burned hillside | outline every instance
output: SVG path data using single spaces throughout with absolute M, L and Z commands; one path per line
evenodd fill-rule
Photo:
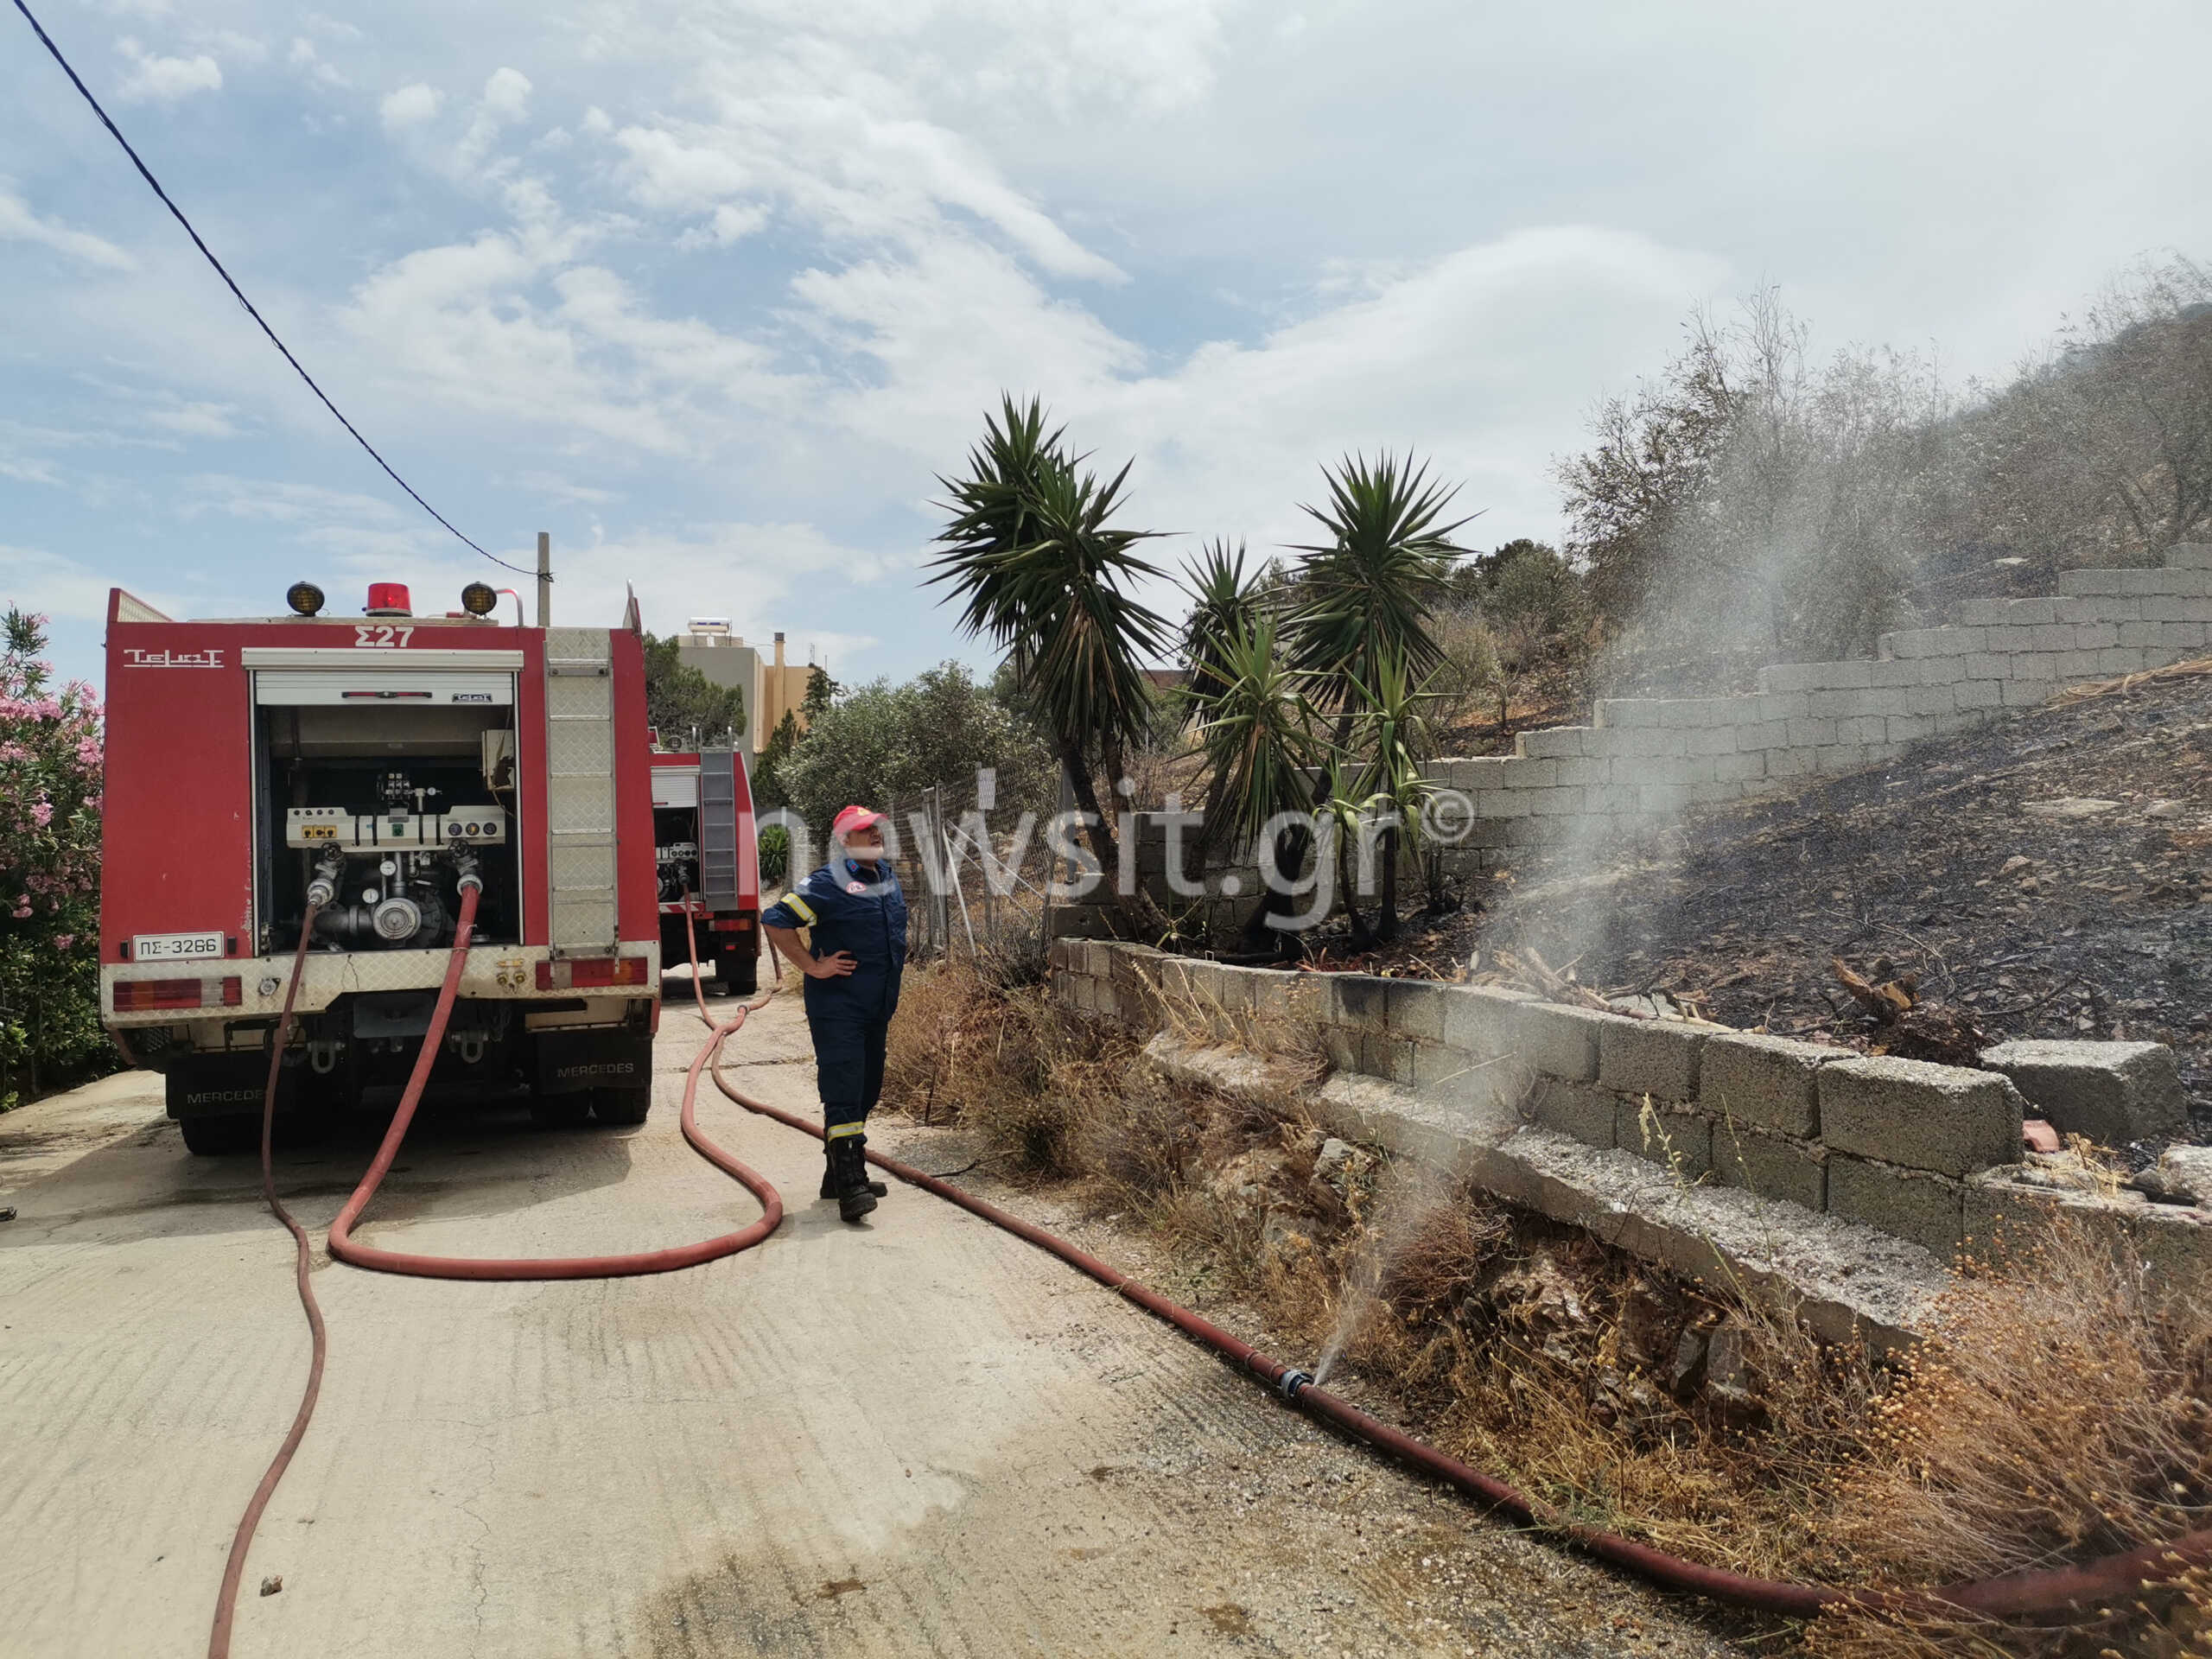
M 1415 971 L 1528 951 L 1611 997 L 1664 996 L 1692 1013 L 1732 1026 L 1886 1048 L 1890 1032 L 1856 1002 L 1835 968 L 1904 987 L 1922 1015 L 1995 1040 L 2026 1037 L 2154 1040 L 2174 1046 L 2199 1137 L 2212 1135 L 2212 673 L 2171 671 L 2030 712 L 1986 730 L 1920 743 L 1893 762 L 1691 817 L 1646 856 L 1600 870 L 1562 855 L 1533 856 L 1472 895 L 1474 914 L 1401 946 Z

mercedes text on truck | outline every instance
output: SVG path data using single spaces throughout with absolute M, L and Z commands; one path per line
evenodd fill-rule
M 527 628 L 493 621 L 494 590 L 472 582 L 458 612 L 416 616 L 404 585 L 375 583 L 359 616 L 327 616 L 321 591 L 301 582 L 284 616 L 177 622 L 118 589 L 111 594 L 107 636 L 107 736 L 101 933 L 101 996 L 107 1025 L 130 1058 L 165 1073 L 168 1111 L 195 1154 L 240 1149 L 257 1140 L 271 1042 L 312 889 L 327 899 L 315 917 L 277 1090 L 279 1121 L 308 1131 L 357 1106 L 390 1105 L 414 1063 L 453 950 L 461 881 L 481 884 L 475 931 L 429 1083 L 432 1098 L 527 1101 L 542 1123 L 641 1122 L 648 1109 L 661 955 L 642 653 L 634 607 L 625 628 Z

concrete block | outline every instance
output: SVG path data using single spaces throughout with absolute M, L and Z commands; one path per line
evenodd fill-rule
M 2139 1262 L 2160 1278 L 2190 1286 L 2200 1297 L 2212 1291 L 2212 1212 L 2152 1201 L 2132 1190 L 2109 1193 L 2050 1185 L 2043 1171 L 2025 1166 L 1994 1169 L 1968 1179 L 1965 1185 L 1964 1230 L 1974 1256 L 1988 1257 L 1999 1248 L 2012 1257 L 2049 1227 L 2058 1224 L 2121 1252 L 2124 1262 Z
M 1698 1099 L 1700 1109 L 1716 1119 L 1809 1141 L 1821 1133 L 1816 1084 L 1819 1070 L 1831 1062 L 1851 1058 L 1850 1051 L 1760 1034 L 1729 1033 L 1711 1035 L 1701 1053 Z
M 1409 1086 L 1415 1081 L 1417 1045 L 1380 1030 L 1368 1029 L 1360 1033 L 1361 1072 Z
M 1386 1025 L 1386 1001 L 1390 982 L 1373 976 L 1338 974 L 1327 976 L 1332 994 L 1329 1016 L 1334 1022 L 1357 1027 L 1381 1028 Z
M 1817 1099 L 1821 1139 L 1831 1150 L 1955 1176 L 2016 1160 L 2021 1153 L 2022 1114 L 2019 1096 L 1999 1074 L 1887 1057 L 1861 1057 L 1824 1065 L 1817 1072 Z
M 1617 1097 L 1591 1085 L 1541 1077 L 1530 1092 L 1524 1109 L 1533 1121 L 1587 1146 L 1610 1149 L 1615 1145 Z
M 1573 1082 L 1592 1082 L 1598 1079 L 1600 1032 L 1608 1023 L 1632 1023 L 1623 1016 L 1605 1014 L 1592 1009 L 1532 1001 L 1520 1007 L 1516 1017 L 1519 1057 L 1530 1070 L 1549 1077 Z
M 2003 702 L 2002 686 L 1993 679 L 1976 678 L 1961 683 L 1955 688 L 1956 703 L 1959 709 L 1988 709 L 2000 707 Z
M 1905 1168 L 1831 1152 L 1827 1166 L 1827 1212 L 1842 1219 L 1860 1223 L 1919 1244 L 1945 1262 L 1957 1253 L 1965 1236 L 1963 1182 L 1923 1170 Z
M 1523 756 L 1537 759 L 1554 759 L 1567 757 L 1580 757 L 1586 753 L 1584 741 L 1587 728 L 1568 727 L 1522 733 L 1516 739 L 1516 753 Z
M 1789 1201 L 1816 1213 L 1827 1206 L 1827 1157 L 1824 1149 L 1786 1136 L 1768 1134 L 1719 1120 L 1712 1127 L 1712 1169 L 1717 1183 L 1743 1189 L 1764 1198 Z
M 1712 1168 L 1713 1137 L 1713 1121 L 1694 1112 L 1666 1109 L 1653 1101 L 1647 1110 L 1644 1096 L 1617 1097 L 1614 1142 L 1618 1147 L 1675 1171 L 1684 1181 L 1695 1181 L 1708 1176 Z
M 2058 594 L 2069 596 L 2101 594 L 2123 594 L 2129 591 L 2128 576 L 2133 573 L 2117 569 L 2094 569 L 2060 572 L 2056 581 Z
M 1444 1040 L 1445 1011 L 1451 988 L 1434 981 L 1395 979 L 1386 982 L 1385 1009 L 1387 1028 L 1392 1035 L 1433 1043 Z
M 1338 1072 L 1357 1073 L 1362 1071 L 1364 1056 L 1362 1048 L 1362 1033 L 1355 1027 L 1332 1023 L 1320 1027 L 1321 1045 L 1332 1070 Z
M 1597 727 L 1605 728 L 1636 729 L 1657 724 L 1657 713 L 1651 701 L 1644 699 L 1604 699 L 1594 703 L 1593 716 Z M 1586 748 L 1586 753 L 1595 753 L 1594 749 Z
M 1213 964 L 1215 995 L 1224 1012 L 1242 1017 L 1255 1011 L 1262 982 L 1280 980 L 1281 973 L 1273 970 L 1222 963 Z
M 2037 1113 L 2063 1132 L 2083 1135 L 2102 1146 L 2121 1147 L 2139 1139 L 2177 1134 L 2186 1126 L 2186 1106 L 2174 1054 L 2165 1045 L 2145 1042 L 2118 1042 L 2020 1040 L 1999 1045 L 1981 1052 L 1982 1064 L 2010 1078 Z
M 1665 1101 L 1685 1102 L 1697 1098 L 1700 1057 L 1707 1033 L 1675 1020 L 1608 1019 L 1600 1027 L 1599 1080 L 1605 1088 L 1624 1093 L 1649 1094 Z
M 1446 986 L 1441 1041 L 1483 1058 L 1516 1052 L 1526 1045 L 1521 1021 L 1525 1009 L 1539 1006 L 1529 995 L 1498 986 Z

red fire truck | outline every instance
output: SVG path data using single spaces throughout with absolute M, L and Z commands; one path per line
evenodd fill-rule
M 290 615 L 178 622 L 118 589 L 109 609 L 101 994 L 107 1024 L 131 1057 L 165 1073 L 168 1109 L 195 1154 L 238 1149 L 256 1139 L 271 1040 L 314 882 L 335 894 L 317 916 L 277 1092 L 280 1117 L 307 1130 L 354 1105 L 395 1094 L 414 1060 L 451 953 L 461 878 L 480 880 L 480 913 L 431 1087 L 448 1097 L 525 1098 L 542 1123 L 641 1122 L 648 1109 L 662 953 L 642 652 L 635 607 L 621 629 L 507 626 L 491 619 L 498 594 L 472 582 L 455 613 L 415 616 L 404 585 L 373 583 L 360 616 L 326 616 L 321 591 L 303 582 L 288 594 Z
M 741 749 L 712 747 L 689 753 L 660 749 L 657 733 L 650 758 L 663 960 L 671 966 L 689 961 L 688 928 L 696 938 L 702 974 L 713 973 L 715 986 L 728 993 L 751 996 L 758 986 L 760 896 L 754 812 L 747 769 Z

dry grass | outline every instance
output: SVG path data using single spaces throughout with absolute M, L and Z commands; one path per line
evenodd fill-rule
M 888 1094 L 918 1116 L 960 1117 L 1017 1173 L 1083 1180 L 1103 1206 L 1133 1215 L 1223 1287 L 1255 1303 L 1294 1358 L 1342 1343 L 1344 1363 L 1390 1390 L 1417 1429 L 1448 1452 L 1511 1480 L 1575 1518 L 1621 1529 L 1692 1558 L 1761 1574 L 1912 1588 L 2091 1558 L 2212 1525 L 2212 1333 L 2201 1294 L 2155 1291 L 2140 1262 L 2088 1239 L 2057 1235 L 1970 1272 L 1953 1300 L 1942 1338 L 1908 1363 L 1885 1370 L 1725 1287 L 1678 1281 L 1590 1237 L 1364 1153 L 1331 1152 L 1295 1099 L 1231 1098 L 1147 1079 L 1128 1035 L 1059 1012 L 1033 987 L 1003 995 L 966 973 L 915 975 L 894 1031 Z M 2212 1574 L 2062 1630 L 1829 1618 L 1805 1634 L 1808 1646 L 1847 1659 L 1896 1655 L 2212 1656 Z M 1726 1377 L 1671 1387 L 1685 1333 L 1692 1347 L 1732 1357 Z

